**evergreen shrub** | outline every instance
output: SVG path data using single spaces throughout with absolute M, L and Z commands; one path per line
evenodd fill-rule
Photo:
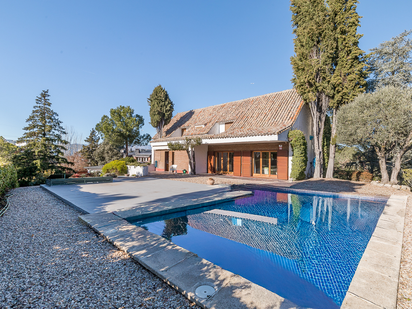
M 403 184 L 407 185 L 411 187 L 412 187 L 412 169 L 403 169 L 402 172 Z
M 0 197 L 4 195 L 6 191 L 16 187 L 18 186 L 17 173 L 15 167 L 11 164 L 3 166 L 0 166 Z
M 149 166 L 150 164 L 150 162 L 136 162 L 134 163 L 127 163 L 127 165 L 132 166 Z
M 306 178 L 305 172 L 306 170 L 308 160 L 307 153 L 307 144 L 306 139 L 302 131 L 298 130 L 290 130 L 288 134 L 288 138 L 290 142 L 293 151 L 292 164 L 291 178 L 294 180 L 302 180 Z
M 123 175 L 127 173 L 127 167 L 126 162 L 118 160 L 113 160 L 115 161 L 112 161 L 103 166 L 102 171 L 103 174 L 111 173 L 115 173 L 117 175 Z
M 126 157 L 121 159 L 118 161 L 122 161 L 126 162 L 126 165 L 132 165 L 133 163 L 137 163 L 137 160 L 135 158 L 131 157 Z

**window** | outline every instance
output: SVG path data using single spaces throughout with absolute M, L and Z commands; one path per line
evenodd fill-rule
M 183 136 L 186 131 L 186 128 L 182 128 L 181 131 L 181 136 Z
M 233 123 L 234 122 L 229 122 L 225 123 L 225 131 L 227 131 Z
M 253 154 L 253 173 L 254 175 L 263 176 L 273 176 L 277 175 L 277 152 L 271 151 L 255 151 Z

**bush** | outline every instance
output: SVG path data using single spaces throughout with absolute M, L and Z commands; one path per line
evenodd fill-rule
M 0 166 L 0 197 L 4 195 L 6 191 L 16 187 L 18 186 L 17 173 L 15 167 L 11 164 L 3 166 Z
M 302 180 L 306 178 L 305 172 L 306 170 L 308 158 L 307 157 L 307 143 L 304 135 L 302 131 L 298 130 L 291 130 L 288 134 L 288 138 L 290 142 L 292 149 L 293 153 L 292 162 L 292 169 L 290 177 L 295 180 Z
M 373 176 L 370 172 L 366 171 L 360 172 L 362 171 L 354 171 L 351 176 L 351 180 L 354 181 L 367 182 L 371 182 L 373 177 Z
M 117 176 L 117 174 L 113 173 L 107 173 L 102 176 L 103 177 L 111 177 L 116 178 Z
M 115 173 L 117 175 L 123 175 L 127 173 L 127 169 L 126 162 L 118 160 L 113 160 L 115 161 L 112 161 L 103 166 L 102 171 L 103 174 L 111 173 Z
M 334 171 L 334 178 L 345 180 L 350 180 L 352 176 L 353 172 L 353 170 L 351 170 L 335 168 Z
M 136 162 L 134 163 L 130 163 L 129 165 L 129 163 L 126 165 L 133 166 L 149 166 L 150 164 L 150 162 Z
M 410 187 L 412 187 L 412 169 L 404 169 L 402 171 L 402 175 L 403 181 L 402 183 Z
M 122 161 L 126 162 L 126 165 L 131 165 L 138 162 L 137 161 L 135 158 L 131 157 L 126 157 L 121 159 L 118 161 Z

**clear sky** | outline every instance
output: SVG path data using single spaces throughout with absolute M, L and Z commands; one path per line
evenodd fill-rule
M 102 0 L 60 1 L 10 1 L 0 0 L 0 134 L 7 139 L 16 139 L 22 135 L 25 121 L 32 111 L 36 96 L 48 88 L 53 110 L 58 113 L 64 125 L 86 138 L 91 130 L 110 109 L 122 105 L 129 105 L 146 120 L 142 133 L 154 134 L 155 130 L 149 123 L 149 108 L 146 100 L 158 83 L 165 87 L 175 105 L 175 113 L 283 90 L 291 88 L 292 69 L 289 60 L 293 53 L 293 37 L 291 23 L 290 2 L 286 0 L 259 1 L 231 0 L 141 0 L 106 1 Z M 412 27 L 412 0 L 360 0 L 358 11 L 362 18 L 359 32 L 365 35 L 361 40 L 361 48 L 366 51 Z

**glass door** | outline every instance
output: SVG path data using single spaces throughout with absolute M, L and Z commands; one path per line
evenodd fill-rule
M 277 176 L 277 152 L 271 151 L 257 151 L 253 152 L 253 172 L 254 176 L 264 176 L 268 177 L 273 176 Z
M 232 152 L 217 152 L 216 155 L 216 173 L 221 174 L 232 174 L 233 172 L 233 163 L 234 153 Z

